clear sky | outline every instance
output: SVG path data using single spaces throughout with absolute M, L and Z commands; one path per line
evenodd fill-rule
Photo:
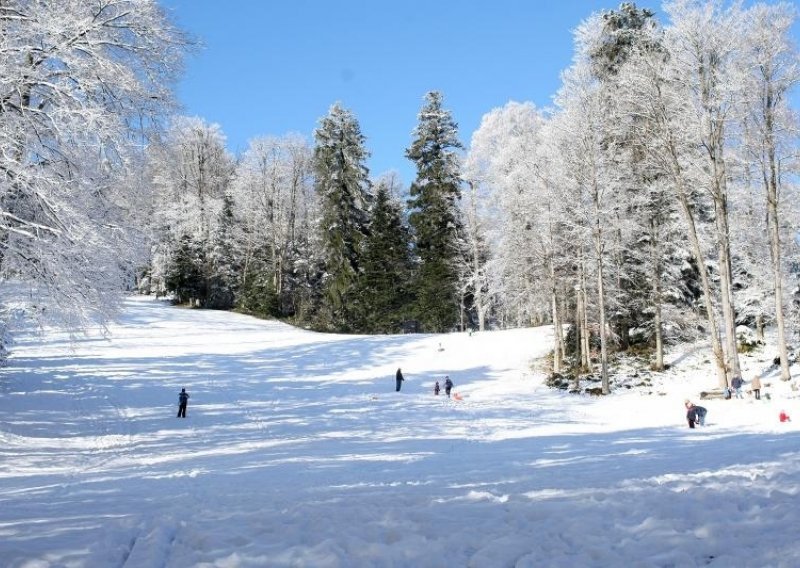
M 218 0 L 160 0 L 177 24 L 202 42 L 202 48 L 188 58 L 186 73 L 177 90 L 185 112 L 219 124 L 227 136 L 229 149 L 236 154 L 245 150 L 251 137 L 299 132 L 311 140 L 318 121 L 337 100 L 357 116 L 371 155 L 368 165 L 373 176 L 394 168 L 408 185 L 414 178 L 413 166 L 404 156 L 425 93 L 432 90 L 442 91 L 446 108 L 451 109 L 465 147 L 484 114 L 510 100 L 527 101 L 547 107 L 560 84 L 560 72 L 570 65 L 573 52 L 572 30 L 593 12 L 618 8 L 619 0 L 246 0 L 225 3 Z M 636 4 L 658 11 L 661 0 Z

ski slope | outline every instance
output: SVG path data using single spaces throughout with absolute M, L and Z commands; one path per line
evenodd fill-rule
M 778 422 L 781 409 L 800 419 L 800 401 L 790 384 L 778 382 L 769 349 L 743 359 L 744 377 L 761 372 L 771 400 L 704 400 L 710 425 L 690 431 L 684 421 L 683 400 L 715 385 L 706 349 L 672 353 L 673 368 L 649 388 L 617 389 L 607 398 L 575 396 L 543 387 L 540 367 L 552 341 L 550 328 L 442 335 L 358 336 L 319 334 L 231 313 L 175 308 L 149 298 L 131 297 L 107 338 L 96 332 L 73 342 L 57 330 L 21 336 L 8 368 L 0 375 L 0 566 L 14 568 L 75 567 L 587 567 L 800 566 L 800 438 L 796 422 Z M 433 396 L 433 381 L 451 376 L 462 401 Z M 191 394 L 187 419 L 177 419 L 177 394 L 183 386 Z M 394 373 L 401 366 L 406 379 L 401 392 L 394 392 Z

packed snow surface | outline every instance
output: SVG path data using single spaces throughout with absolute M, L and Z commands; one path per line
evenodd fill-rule
M 780 382 L 769 346 L 743 358 L 744 378 L 760 373 L 770 399 L 698 400 L 699 393 L 716 385 L 708 348 L 699 345 L 669 354 L 670 370 L 653 378 L 651 386 L 617 387 L 608 397 L 577 396 L 543 386 L 541 369 L 551 344 L 551 328 L 437 335 L 357 336 L 318 334 L 237 314 L 176 308 L 152 299 L 129 298 L 123 316 L 106 337 L 96 332 L 74 340 L 56 330 L 20 336 L 9 365 L 0 376 L 0 566 L 18 568 L 69 567 L 591 567 L 800 566 L 800 435 L 800 402 L 792 382 Z M 708 408 L 707 426 L 688 429 L 683 404 L 688 397 Z M 449 375 L 461 400 L 433 395 L 433 382 Z M 190 394 L 187 419 L 176 419 L 178 393 L 184 386 Z M 401 392 L 395 392 L 395 371 L 400 366 L 406 379 Z M 780 422 L 781 410 L 798 421 Z

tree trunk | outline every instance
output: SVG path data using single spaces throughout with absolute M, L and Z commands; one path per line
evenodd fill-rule
M 550 260 L 551 276 L 553 280 L 551 295 L 552 293 L 552 308 L 553 330 L 554 343 L 553 354 L 553 373 L 560 373 L 562 368 L 563 353 L 561 349 L 561 343 L 559 330 L 561 326 L 561 323 L 559 315 L 557 290 L 554 277 L 553 263 Z
M 767 204 L 771 257 L 774 286 L 774 294 L 776 321 L 778 336 L 778 347 L 781 369 L 781 380 L 786 381 L 791 379 L 788 356 L 783 308 L 783 297 L 779 223 L 778 218 L 778 187 L 775 140 L 774 135 L 775 127 L 774 123 L 775 99 L 772 88 L 768 81 L 764 111 L 767 160 L 766 169 L 769 175 L 765 175 L 766 180 Z
M 662 271 L 661 252 L 659 246 L 660 241 L 655 221 L 652 217 L 650 220 L 651 234 L 651 258 L 653 266 L 653 299 L 655 307 L 654 323 L 655 333 L 655 359 L 654 370 L 660 371 L 664 371 L 663 344 L 662 315 L 662 298 L 661 285 Z
M 729 385 L 727 378 L 726 365 L 713 305 L 712 292 L 693 215 L 685 190 L 681 189 L 679 198 L 689 230 L 689 234 L 692 251 L 700 274 L 705 308 L 710 329 L 712 349 L 717 367 L 718 385 L 723 388 Z
M 604 251 L 603 234 L 600 216 L 600 197 L 596 179 L 593 182 L 593 196 L 595 220 L 594 235 L 595 261 L 597 265 L 597 295 L 599 318 L 599 331 L 601 352 L 600 356 L 601 364 L 601 381 L 602 393 L 606 395 L 610 393 L 610 388 L 608 372 L 608 357 L 605 302 L 604 273 L 603 263 L 604 257 Z
M 719 387 L 728 387 L 726 365 L 714 309 L 712 291 L 707 272 L 694 217 L 688 194 L 688 188 L 678 156 L 678 150 L 670 129 L 668 117 L 666 110 L 662 105 L 659 110 L 660 114 L 659 121 L 664 125 L 665 143 L 668 155 L 670 173 L 673 180 L 683 215 L 687 225 L 692 253 L 699 271 L 703 293 L 704 304 L 710 329 L 710 338 L 715 361 Z M 660 97 L 660 88 L 657 84 Z

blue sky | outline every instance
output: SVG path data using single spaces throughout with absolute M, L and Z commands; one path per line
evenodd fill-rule
M 425 92 L 439 89 L 458 126 L 465 147 L 484 114 L 510 100 L 531 101 L 540 106 L 548 106 L 560 83 L 559 73 L 569 65 L 573 54 L 572 30 L 594 11 L 616 9 L 620 0 L 400 0 L 386 1 L 374 0 L 241 0 L 232 4 L 213 0 L 160 0 L 177 24 L 202 42 L 202 48 L 188 58 L 186 73 L 177 90 L 185 112 L 219 124 L 227 136 L 231 152 L 244 152 L 251 137 L 299 132 L 311 140 L 318 121 L 337 100 L 356 114 L 372 156 L 367 163 L 373 176 L 394 168 L 408 185 L 414 178 L 413 167 L 404 157 Z M 658 9 L 661 1 L 636 4 Z

